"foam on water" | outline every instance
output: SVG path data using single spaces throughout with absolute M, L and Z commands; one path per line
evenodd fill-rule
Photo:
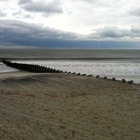
M 40 65 L 57 69 L 65 71 L 69 71 L 73 72 L 89 74 L 110 75 L 140 75 L 140 63 L 115 63 L 101 62 L 83 61 L 19 61 L 19 63 L 36 64 Z
M 0 73 L 7 72 L 11 72 L 18 71 L 18 70 L 7 66 L 1 62 L 0 63 Z
M 109 78 L 115 77 L 120 80 L 123 78 L 127 79 L 128 80 L 133 80 L 137 83 L 140 83 L 140 63 L 121 63 L 113 62 L 103 61 L 105 62 L 100 61 L 96 62 L 97 61 L 80 61 L 56 60 L 57 61 L 52 60 L 49 60 L 45 61 L 12 61 L 14 62 L 30 64 L 35 64 L 43 66 L 48 67 L 65 71 L 69 72 L 73 72 L 90 75 L 90 74 L 95 76 L 97 75 L 111 77 Z M 12 70 L 14 71 L 16 70 L 14 69 Z M 13 69 L 9 69 L 11 70 Z
M 83 74 L 100 75 L 109 77 L 115 76 L 119 78 L 120 77 L 128 77 L 133 78 L 130 80 L 138 79 L 140 84 L 140 50 L 66 50 L 60 49 L 62 50 L 44 49 L 0 49 L 0 61 L 1 61 L 2 58 L 6 58 L 10 60 L 18 60 L 14 62 L 36 64 L 61 70 L 69 72 L 74 72 Z M 7 72 L 16 71 L 18 70 L 8 67 L 0 62 L 0 67 L 0 72 Z

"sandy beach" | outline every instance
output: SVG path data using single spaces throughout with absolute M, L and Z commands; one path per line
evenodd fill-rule
M 15 72 L 9 73 L 0 74 L 0 140 L 140 140 L 140 85 L 134 84 L 123 83 L 120 81 L 113 81 L 105 79 L 100 79 L 92 77 L 74 75 L 70 74 L 55 74 L 51 73 L 43 74 L 39 74 L 24 72 Z

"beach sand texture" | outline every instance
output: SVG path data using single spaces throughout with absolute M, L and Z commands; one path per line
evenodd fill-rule
M 1 75 L 0 80 L 0 140 L 140 140 L 140 85 L 124 83 L 120 81 L 113 81 L 105 79 L 99 79 L 92 77 L 81 76 L 68 74 L 34 74 L 18 72 L 7 75 Z

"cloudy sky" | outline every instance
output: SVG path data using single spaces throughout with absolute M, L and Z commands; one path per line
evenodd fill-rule
M 140 0 L 0 0 L 0 47 L 35 47 L 58 48 L 109 48 L 119 48 L 140 49 Z

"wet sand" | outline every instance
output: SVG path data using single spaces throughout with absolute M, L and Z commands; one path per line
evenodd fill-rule
M 44 140 L 114 140 L 140 140 L 140 120 L 139 122 L 140 114 L 140 85 L 133 84 L 123 83 L 119 81 L 114 81 L 90 77 L 67 74 L 34 74 L 23 72 L 13 72 L 15 73 L 4 74 L 0 74 L 0 140 Z

